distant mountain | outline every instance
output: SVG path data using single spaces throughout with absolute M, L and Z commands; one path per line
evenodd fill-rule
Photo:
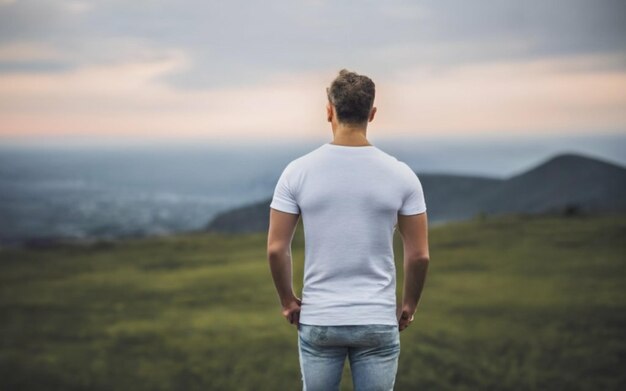
M 269 199 L 256 203 L 251 204 L 241 207 L 219 213 L 211 220 L 206 229 L 209 231 L 213 231 L 229 233 L 246 233 L 266 231 L 268 229 L 269 217 L 269 206 L 271 202 L 271 196 Z
M 589 213 L 626 211 L 626 169 L 611 163 L 575 154 L 561 154 L 521 174 L 511 177 L 491 192 L 486 192 L 478 201 L 477 207 L 481 210 L 488 213 L 519 212 L 535 213 L 557 211 L 569 207 L 574 207 L 583 212 Z
M 553 157 L 523 173 L 504 179 L 457 175 L 418 173 L 425 195 L 430 223 L 467 219 L 480 214 L 490 215 L 512 213 L 621 213 L 626 212 L 626 169 L 612 163 L 574 153 L 567 153 Z M 205 228 L 209 231 L 234 233 L 266 231 L 268 227 L 270 198 L 263 201 L 220 213 L 213 218 Z
M 488 192 L 495 191 L 505 180 L 492 178 L 473 176 L 467 176 L 447 174 L 425 174 L 418 174 L 424 191 L 426 200 L 429 222 L 456 220 L 460 220 L 472 217 L 477 213 L 476 206 L 483 195 Z

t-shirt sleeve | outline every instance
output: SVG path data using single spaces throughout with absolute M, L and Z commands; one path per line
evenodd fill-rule
M 270 208 L 289 213 L 296 214 L 300 214 L 300 209 L 296 201 L 294 189 L 292 188 L 291 183 L 293 182 L 291 176 L 293 172 L 293 168 L 291 165 L 287 165 L 279 178 L 274 191 L 272 200 L 270 204 Z
M 407 174 L 407 186 L 408 188 L 402 205 L 398 212 L 400 215 L 411 215 L 424 213 L 427 209 L 423 189 L 420 181 L 418 177 L 412 169 L 406 165 L 409 171 Z

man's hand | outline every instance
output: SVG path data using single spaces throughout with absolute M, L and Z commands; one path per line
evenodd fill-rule
M 399 311 L 398 316 L 399 330 L 402 331 L 410 325 L 408 324 L 413 323 L 415 310 L 411 310 L 410 308 L 406 307 Z
M 292 267 L 291 244 L 300 215 L 298 214 L 289 213 L 270 208 L 270 218 L 268 238 L 267 253 L 273 280 L 276 287 L 279 298 L 282 308 L 282 313 L 289 322 L 298 326 L 299 320 L 301 301 L 296 296 L 292 288 Z
M 400 307 L 398 311 L 398 320 L 400 332 L 411 323 L 421 296 L 430 260 L 428 245 L 428 235 L 427 212 L 411 215 L 404 215 L 398 214 L 398 220 L 397 227 L 402 239 L 404 256 L 403 265 L 404 270 L 403 295 Z
M 282 304 L 282 314 L 289 322 L 297 327 L 299 325 L 299 321 L 301 306 L 301 300 L 295 296 L 288 301 Z

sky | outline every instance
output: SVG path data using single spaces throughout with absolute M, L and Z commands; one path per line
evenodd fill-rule
M 410 137 L 511 136 L 626 133 L 626 2 L 621 0 L 431 1 L 264 1 L 33 0 L 0 0 L 0 144 L 11 140 L 122 139 L 157 140 L 302 140 L 331 135 L 325 116 L 326 88 L 342 67 L 370 76 L 376 84 L 378 112 L 367 133 L 392 138 Z

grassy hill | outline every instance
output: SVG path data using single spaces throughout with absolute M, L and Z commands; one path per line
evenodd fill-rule
M 265 256 L 265 233 L 238 235 L 199 233 L 184 235 L 77 246 L 62 245 L 44 249 L 0 249 L 0 390 L 301 390 L 296 329 L 282 318 Z M 431 266 L 415 322 L 401 334 L 402 347 L 395 390 L 617 390 L 626 388 L 626 217 L 502 216 L 430 228 Z M 303 238 L 301 225 L 294 241 L 295 285 L 299 292 L 302 277 Z M 352 389 L 346 364 L 342 390 Z M 396 260 L 401 265 L 401 242 L 395 236 Z

